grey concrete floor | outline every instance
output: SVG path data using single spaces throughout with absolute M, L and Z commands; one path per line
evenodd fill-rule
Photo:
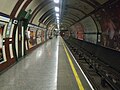
M 42 45 L 26 57 L 11 68 L 0 76 L 0 90 L 57 90 L 57 71 L 58 65 L 57 67 L 58 57 L 58 48 L 59 40 L 55 38 L 53 40 L 49 40 L 49 41 Z
M 59 52 L 58 67 L 58 73 L 57 86 L 57 90 L 79 90 L 79 88 L 78 87 L 75 79 L 72 71 L 67 57 L 63 47 L 63 45 L 60 39 Z
M 68 61 L 68 59 L 63 48 L 63 46 L 60 40 L 60 37 L 56 37 L 58 38 L 54 38 L 48 41 L 35 50 L 30 54 L 24 58 L 19 62 L 16 64 L 11 68 L 2 74 L 0 76 L 0 90 L 79 90 L 76 82 L 72 71 Z M 88 87 L 87 87 L 88 88 L 84 90 L 92 90 Z M 84 83 L 88 83 L 83 80 Z M 89 86 L 85 84 L 84 86 L 85 86 Z M 82 73 L 77 73 L 80 74 Z M 84 78 L 83 75 L 82 77 Z

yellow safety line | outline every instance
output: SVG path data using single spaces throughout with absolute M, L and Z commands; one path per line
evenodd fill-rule
M 72 61 L 68 52 L 63 41 L 61 42 L 63 42 L 63 46 L 65 51 L 70 64 L 72 70 L 77 83 L 79 88 L 79 90 L 84 90 L 84 89 L 79 77 L 75 68 Z

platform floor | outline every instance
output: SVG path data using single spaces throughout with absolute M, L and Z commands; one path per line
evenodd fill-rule
M 0 76 L 0 90 L 93 90 L 88 82 L 85 78 L 83 74 L 75 62 L 73 57 L 72 57 L 67 49 L 63 43 L 63 41 L 61 37 L 59 35 L 59 37 L 51 39 L 45 43 L 28 55 L 19 62 L 16 64 L 11 68 L 2 74 Z M 69 60 L 69 59 L 72 61 L 73 65 L 72 67 Z M 66 49 L 68 51 L 65 51 L 65 47 Z M 79 88 L 84 87 L 81 89 Z M 76 71 L 78 72 L 76 73 L 75 71 Z M 68 57 L 67 55 L 68 53 Z M 73 69 L 71 68 L 73 67 Z M 74 69 L 76 70 L 72 70 Z

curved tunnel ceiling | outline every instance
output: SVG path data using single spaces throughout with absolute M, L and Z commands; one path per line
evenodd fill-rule
M 55 15 L 56 14 L 52 13 L 47 16 L 46 17 L 43 22 L 44 24 L 48 21 L 50 21 L 48 20 L 52 18 L 50 17 L 55 17 Z
M 30 22 L 32 22 L 35 17 L 39 12 L 42 8 L 45 8 L 43 7 L 50 3 L 52 3 L 52 1 L 48 0 L 47 1 L 43 0 L 44 1 L 38 0 L 42 2 L 39 2 L 39 4 L 35 3 L 34 4 L 33 6 L 32 7 L 34 6 L 34 7 L 36 7 L 32 13 L 32 16 Z M 36 5 L 38 6 L 36 6 L 34 5 Z M 36 0 L 34 0 L 34 1 L 35 1 Z M 30 8 L 30 7 L 29 6 L 29 8 Z
M 52 15 L 43 23 L 47 25 L 47 22 L 51 21 L 51 20 L 56 18 L 54 17 L 56 16 Z M 54 20 L 54 22 L 55 22 L 55 21 Z
M 92 12 L 96 10 L 101 7 L 101 5 L 107 2 L 109 0 L 67 0 L 63 2 L 63 3 L 62 18 L 61 23 L 67 23 L 69 27 L 70 26 L 73 25 L 78 22 L 83 18 L 90 14 Z M 68 17 L 69 15 L 70 17 L 75 19 L 76 22 L 72 23 L 71 20 L 66 19 L 65 17 Z M 76 15 L 77 16 L 72 16 L 72 15 Z
M 56 14 L 54 12 L 54 8 L 52 8 L 47 11 L 48 12 L 43 13 L 39 20 L 39 22 L 43 22 L 48 16 L 54 14 L 52 13 Z
M 62 8 L 61 12 L 62 10 L 61 18 L 60 22 L 63 23 L 63 27 L 65 24 L 65 28 L 66 27 L 72 26 L 71 25 L 76 23 L 81 19 L 86 16 L 90 13 L 95 10 L 103 4 L 109 0 L 99 1 L 101 0 L 68 0 L 64 1 L 62 0 L 62 4 L 63 4 Z M 53 25 L 51 24 L 55 23 L 55 17 L 54 4 L 53 0 L 48 0 L 46 1 L 42 1 L 36 8 L 33 12 L 32 19 L 34 20 L 37 15 L 39 16 L 39 19 L 38 19 L 40 23 L 43 23 L 48 26 Z
M 32 16 L 29 22 L 30 23 L 36 24 L 40 23 L 44 23 L 45 25 L 49 26 L 53 24 L 54 26 L 55 22 L 55 13 L 54 9 L 55 5 L 53 1 L 54 0 L 14 0 L 13 4 L 9 3 L 5 3 L 10 1 L 8 0 L 0 0 L 0 4 L 1 2 L 2 4 L 0 7 L 0 11 L 6 14 L 10 15 L 10 18 L 16 18 L 17 16 L 20 12 L 22 10 L 28 11 L 30 9 L 32 10 L 31 14 Z M 62 5 L 60 9 L 61 9 L 61 13 L 60 26 L 62 22 L 62 26 L 67 27 L 71 26 L 71 25 L 76 23 L 83 18 L 87 16 L 92 12 L 96 10 L 102 6 L 100 5 L 102 5 L 110 1 L 113 1 L 111 0 L 59 0 L 62 1 Z M 9 8 L 6 6 L 10 6 Z

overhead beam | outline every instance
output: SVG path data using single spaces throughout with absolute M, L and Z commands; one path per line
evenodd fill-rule
M 98 1 L 97 3 L 97 0 L 88 0 L 90 1 L 96 5 L 96 6 L 100 6 L 101 5 Z
M 32 16 L 30 20 L 30 23 L 32 23 L 32 22 L 35 17 L 39 12 L 39 11 L 45 7 L 47 5 L 51 3 L 53 3 L 53 1 L 45 0 L 39 4 L 35 9 L 32 14 Z
M 86 15 L 86 13 L 82 10 L 75 7 L 74 6 L 66 5 L 66 8 L 64 9 L 70 8 L 78 11 Z
M 88 0 L 75 0 L 78 1 L 79 4 L 81 1 L 88 4 L 94 8 L 98 7 L 98 6 L 92 3 Z
M 55 16 L 55 13 L 53 13 L 49 15 L 44 19 L 43 23 L 45 23 L 53 16 Z
M 75 20 L 75 19 L 65 15 L 64 14 L 63 18 L 67 18 L 75 22 L 78 20 Z
M 67 21 L 69 20 L 63 20 L 60 22 L 64 23 L 62 22 L 66 22 L 71 25 L 72 24 L 74 23 Z
M 53 18 L 57 18 L 53 15 L 55 14 L 51 15 L 50 16 L 44 23 L 45 24 L 51 20 Z
M 75 23 L 77 21 L 74 21 L 66 17 L 65 16 L 63 20 L 62 18 L 62 22 L 64 20 L 66 20 L 70 22 Z
M 52 8 L 50 9 L 41 15 L 43 16 L 39 18 L 39 22 L 43 22 L 46 17 L 51 14 L 54 13 L 54 8 Z
M 108 1 L 102 5 L 101 5 L 91 12 L 83 17 L 75 23 L 79 22 L 89 16 L 90 16 L 101 9 L 104 8 L 108 7 L 108 5 L 112 5 L 112 3 L 114 3 L 120 0 L 113 0 L 115 1 L 111 0 L 109 1 Z M 76 23 L 72 24 L 73 25 Z
M 65 22 L 61 24 L 66 27 L 67 27 L 67 28 L 71 25 L 69 24 Z M 66 25 L 67 26 L 65 26 L 65 25 Z
M 55 17 L 51 18 L 46 24 L 48 28 L 49 24 L 51 24 L 51 22 L 55 22 L 55 18 L 56 19 Z

